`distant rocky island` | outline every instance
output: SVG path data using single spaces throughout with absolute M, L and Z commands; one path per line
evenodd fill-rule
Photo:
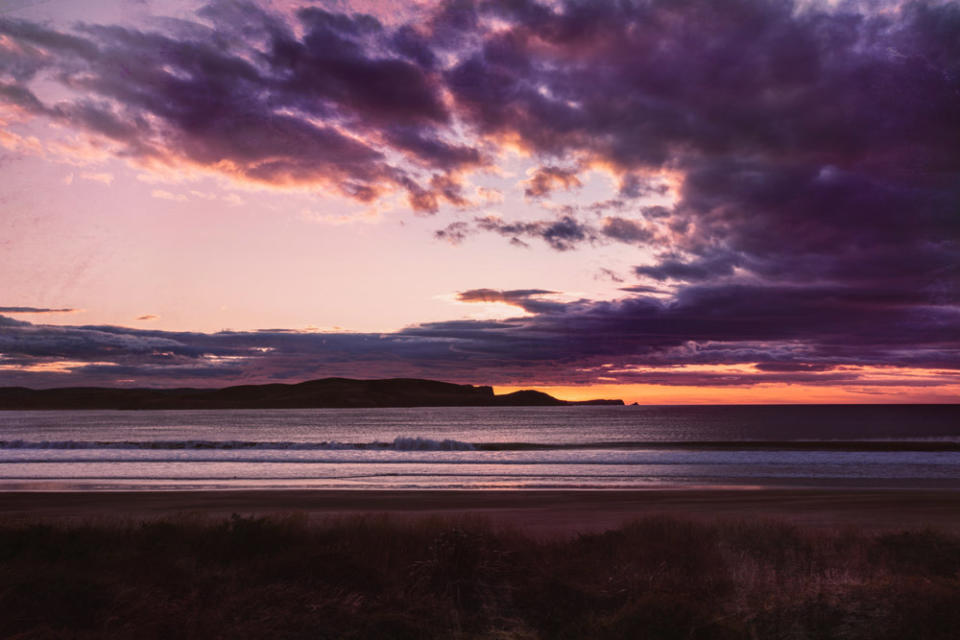
M 0 410 L 56 410 L 113 409 L 136 410 L 324 408 L 430 407 L 453 406 L 554 406 L 577 405 L 622 405 L 624 401 L 602 399 L 576 402 L 564 401 L 535 390 L 523 390 L 497 396 L 490 386 L 463 385 L 430 380 L 401 378 L 373 380 L 359 380 L 343 378 L 326 378 L 294 384 L 241 385 L 215 389 L 193 388 L 130 388 L 76 387 L 35 390 L 23 387 L 0 387 Z

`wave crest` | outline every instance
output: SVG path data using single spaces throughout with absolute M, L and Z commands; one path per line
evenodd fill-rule
M 171 441 L 31 441 L 22 440 L 0 441 L 0 449 L 99 449 L 212 450 L 385 450 L 408 451 L 471 451 L 477 448 L 471 443 L 449 439 L 438 440 L 418 437 L 398 436 L 392 442 L 348 443 L 334 441 L 314 442 L 270 442 L 191 440 Z

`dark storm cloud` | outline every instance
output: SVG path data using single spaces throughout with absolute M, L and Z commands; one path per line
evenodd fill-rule
M 96 45 L 78 36 L 53 30 L 38 24 L 22 21 L 0 18 L 0 32 L 4 33 L 21 41 L 31 47 L 42 47 L 49 50 L 71 54 L 84 58 L 93 57 L 98 54 Z M 31 49 L 22 53 L 24 58 L 29 57 L 39 56 L 41 52 Z
M 643 193 L 635 170 L 669 169 L 683 175 L 676 207 L 654 210 L 674 233 L 674 246 L 658 262 L 638 266 L 637 274 L 654 278 L 701 282 L 732 275 L 736 266 L 764 279 L 792 282 L 890 283 L 906 290 L 920 289 L 939 300 L 956 300 L 960 196 L 960 131 L 954 124 L 960 117 L 960 8 L 954 3 L 911 3 L 879 13 L 844 4 L 837 9 L 798 8 L 791 2 L 655 3 L 563 3 L 552 8 L 531 3 L 481 3 L 480 8 L 510 25 L 485 35 L 482 48 L 445 72 L 460 109 L 482 133 L 515 139 L 537 153 L 603 163 L 622 173 L 621 197 Z M 604 237 L 645 241 L 646 229 L 609 220 Z M 553 246 L 564 251 L 596 236 L 576 234 Z M 509 228 L 490 224 L 486 229 L 509 236 Z
M 608 240 L 627 244 L 648 245 L 661 245 L 664 241 L 656 228 L 643 221 L 614 216 L 605 218 L 601 226 L 581 221 L 574 215 L 567 214 L 543 220 L 506 221 L 496 216 L 486 216 L 475 218 L 472 224 L 462 221 L 454 222 L 434 233 L 435 238 L 458 244 L 471 235 L 481 232 L 493 232 L 511 239 L 512 243 L 528 246 L 521 238 L 529 238 L 541 240 L 556 251 L 567 251 L 575 249 L 584 242 L 595 243 L 601 240 Z
M 581 182 L 577 177 L 578 170 L 551 166 L 537 168 L 527 184 L 524 195 L 534 198 L 541 198 L 547 196 L 553 191 L 558 188 L 566 190 L 582 186 Z
M 44 111 L 44 107 L 37 97 L 30 91 L 22 86 L 11 84 L 0 83 L 0 98 L 7 102 L 15 105 L 33 113 L 39 113 Z
M 957 7 L 907 4 L 901 12 L 857 13 L 853 4 L 835 10 L 797 9 L 792 2 L 742 0 L 731 3 L 688 2 L 564 3 L 550 9 L 530 3 L 486 3 L 481 6 L 512 26 L 486 35 L 483 48 L 448 71 L 448 82 L 458 100 L 486 132 L 520 135 L 525 143 L 543 152 L 589 152 L 625 168 L 658 166 L 696 158 L 728 156 L 792 157 L 821 164 L 863 165 L 897 169 L 900 164 L 874 155 L 882 148 L 944 167 L 956 168 L 956 159 L 943 152 L 959 135 L 952 131 L 942 140 L 936 133 L 955 116 Z M 918 148 L 898 148 L 906 138 L 919 141 Z
M 649 302 L 610 303 L 601 319 L 610 324 L 609 343 L 627 346 L 637 331 L 671 341 L 763 342 L 769 352 L 752 355 L 757 361 L 774 357 L 776 345 L 799 340 L 809 354 L 839 362 L 916 363 L 956 368 L 960 291 L 960 128 L 960 7 L 955 3 L 909 3 L 879 13 L 849 3 L 836 9 L 798 8 L 791 2 L 743 2 L 727 3 L 563 3 L 551 8 L 525 3 L 483 5 L 511 26 L 487 37 L 482 48 L 446 73 L 461 110 L 486 134 L 508 138 L 542 155 L 604 164 L 624 176 L 665 169 L 682 176 L 674 206 L 650 208 L 649 224 L 609 217 L 600 233 L 570 235 L 557 249 L 568 250 L 600 238 L 643 243 L 667 233 L 656 260 L 635 267 L 641 278 L 679 283 L 671 306 L 636 314 L 626 310 Z M 506 235 L 531 237 L 540 227 L 495 223 L 480 228 Z M 632 179 L 621 178 L 621 198 L 639 192 Z M 726 348 L 716 362 L 738 360 Z
M 720 163 L 690 171 L 686 180 L 683 200 L 678 206 L 679 215 L 691 222 L 693 228 L 679 242 L 692 256 L 686 264 L 670 257 L 659 264 L 637 270 L 644 275 L 682 279 L 685 265 L 695 277 L 708 276 L 715 268 L 717 275 L 728 275 L 736 265 L 768 280 L 801 282 L 824 280 L 862 284 L 870 283 L 907 289 L 942 289 L 939 294 L 957 296 L 956 280 L 960 221 L 948 212 L 960 202 L 955 185 L 945 190 L 922 185 L 903 185 L 879 178 L 856 175 L 833 168 L 791 168 Z
M 621 292 L 622 291 L 633 293 L 669 293 L 657 287 L 645 285 L 632 285 L 627 287 L 620 287 Z M 622 279 L 617 281 L 622 283 Z
M 287 19 L 244 2 L 215 2 L 201 12 L 201 23 L 171 22 L 155 31 L 89 25 L 67 30 L 3 19 L 0 31 L 19 46 L 0 49 L 0 101 L 111 139 L 133 158 L 190 163 L 273 184 L 325 182 L 362 201 L 399 188 L 419 212 L 468 205 L 461 174 L 492 162 L 499 144 L 526 148 L 540 168 L 522 188 L 546 207 L 553 190 L 575 188 L 582 180 L 573 168 L 609 170 L 617 181 L 616 197 L 591 205 L 570 205 L 549 218 L 507 220 L 493 215 L 448 223 L 435 237 L 457 244 L 474 233 L 494 233 L 523 248 L 542 241 L 557 252 L 614 242 L 654 249 L 631 262 L 640 281 L 623 301 L 551 303 L 530 294 L 511 298 L 533 317 L 484 323 L 469 321 L 423 324 L 392 334 L 182 334 L 99 327 L 46 327 L 3 320 L 0 347 L 4 357 L 94 359 L 125 367 L 162 366 L 145 360 L 168 352 L 204 367 L 263 368 L 263 378 L 291 379 L 324 373 L 448 377 L 452 379 L 595 381 L 594 365 L 757 364 L 755 379 L 831 377 L 838 385 L 852 375 L 834 367 L 858 364 L 960 369 L 960 4 L 911 2 L 874 9 L 867 3 L 797 4 L 788 0 L 561 2 L 455 0 L 427 9 L 418 23 L 388 26 L 373 17 L 306 8 Z M 60 83 L 84 97 L 45 105 L 31 83 L 39 78 Z M 643 198 L 668 196 L 671 204 L 652 205 Z
M 555 250 L 564 251 L 572 249 L 580 242 L 596 239 L 596 232 L 589 225 L 582 223 L 571 216 L 562 216 L 554 220 L 506 222 L 496 217 L 488 216 L 475 220 L 475 228 L 484 231 L 491 231 L 518 241 L 522 237 L 538 238 L 542 240 Z
M 391 39 L 391 43 L 396 52 L 427 70 L 433 70 L 437 64 L 437 58 L 433 51 L 429 39 L 409 25 L 405 25 L 396 30 Z
M 645 244 L 650 242 L 656 237 L 657 233 L 654 229 L 637 221 L 618 217 L 611 217 L 606 219 L 602 231 L 605 236 L 621 242 Z
M 283 74 L 280 90 L 289 92 L 303 107 L 312 98 L 347 107 L 346 113 L 385 123 L 407 122 L 444 123 L 450 116 L 441 102 L 436 81 L 419 65 L 402 58 L 377 56 L 375 52 L 385 28 L 374 18 L 366 15 L 350 16 L 307 7 L 297 12 L 304 31 L 303 38 L 295 38 L 288 33 L 273 33 L 267 58 L 271 68 Z
M 648 196 L 664 196 L 669 190 L 668 186 L 660 181 L 653 180 L 634 174 L 627 173 L 622 176 L 618 194 L 620 197 L 633 199 Z
M 176 20 L 157 21 L 163 30 L 147 31 L 116 26 L 78 25 L 71 34 L 23 21 L 0 20 L 0 32 L 18 44 L 15 48 L 0 48 L 0 73 L 6 72 L 13 81 L 0 83 L 0 100 L 122 144 L 120 154 L 150 162 L 197 164 L 247 180 L 277 184 L 326 184 L 351 197 L 366 201 L 394 188 L 408 191 L 413 209 L 435 212 L 437 199 L 461 205 L 465 199 L 451 196 L 451 187 L 434 194 L 436 180 L 453 182 L 450 172 L 483 164 L 478 150 L 451 138 L 450 115 L 441 98 L 442 84 L 420 42 L 407 27 L 392 32 L 370 16 L 333 13 L 310 7 L 298 11 L 292 23 L 249 2 L 212 2 L 198 13 L 205 23 Z M 41 73 L 82 96 L 45 106 L 25 84 Z M 392 149 L 409 155 L 416 165 L 400 166 L 385 158 Z
M 688 287 L 669 298 L 640 296 L 614 302 L 574 302 L 527 320 L 481 329 L 470 323 L 434 323 L 408 329 L 405 334 L 466 342 L 457 350 L 468 354 L 474 348 L 479 357 L 540 365 L 548 363 L 629 362 L 647 365 L 800 362 L 820 365 L 847 364 L 960 368 L 960 342 L 955 331 L 960 314 L 954 307 L 914 307 L 895 304 L 881 295 L 873 296 L 834 287 L 785 289 L 765 286 L 728 285 Z
M 820 384 L 865 384 L 858 372 L 837 368 L 862 365 L 960 370 L 960 311 L 949 305 L 920 306 L 905 303 L 901 296 L 834 286 L 788 288 L 762 285 L 704 285 L 683 287 L 672 296 L 636 294 L 630 298 L 609 302 L 577 301 L 564 303 L 543 299 L 550 291 L 475 289 L 460 293 L 463 301 L 499 301 L 520 306 L 531 316 L 497 321 L 466 320 L 420 324 L 391 334 L 307 333 L 278 330 L 215 333 L 167 332 L 104 326 L 50 326 L 2 319 L 0 336 L 0 383 L 37 385 L 105 383 L 134 379 L 143 384 L 224 384 L 240 381 L 298 380 L 333 375 L 362 377 L 415 376 L 501 384 L 526 380 L 565 384 L 602 381 L 716 385 L 785 382 Z M 753 364 L 756 372 L 740 373 L 670 371 L 669 366 L 688 365 Z M 47 373 L 39 366 L 69 360 L 72 374 Z M 918 378 L 901 384 L 933 385 L 931 378 Z M 636 367 L 668 367 L 662 371 L 636 371 Z
M 414 155 L 418 161 L 440 168 L 447 167 L 468 167 L 481 164 L 481 154 L 476 148 L 462 145 L 455 145 L 447 143 L 420 128 L 414 127 L 395 127 L 386 132 L 387 139 L 396 147 Z
M 38 325 L 23 322 L 6 327 L 0 334 L 0 354 L 29 357 L 72 359 L 91 359 L 104 358 L 119 354 L 124 356 L 160 353 L 170 353 L 186 356 L 198 356 L 201 352 L 178 338 L 178 334 L 162 332 L 145 332 L 115 327 Z
M 685 262 L 674 258 L 662 258 L 657 265 L 636 267 L 635 271 L 638 275 L 645 276 L 661 281 L 669 279 L 690 282 L 699 282 L 733 274 L 735 267 L 740 265 L 738 256 L 720 252 L 714 255 L 700 256 L 690 261 Z

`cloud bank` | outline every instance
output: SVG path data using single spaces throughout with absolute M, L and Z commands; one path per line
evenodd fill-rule
M 436 238 L 458 244 L 477 234 L 495 234 L 520 247 L 543 246 L 572 255 L 582 246 L 611 243 L 645 248 L 621 300 L 558 303 L 542 297 L 543 290 L 463 292 L 461 300 L 500 301 L 523 308 L 529 316 L 505 321 L 431 323 L 384 335 L 269 333 L 184 334 L 103 327 L 57 328 L 5 320 L 0 339 L 7 380 L 52 375 L 35 368 L 46 359 L 103 360 L 78 369 L 78 379 L 194 377 L 295 379 L 323 374 L 426 375 L 457 380 L 478 375 L 490 382 L 525 379 L 560 383 L 651 378 L 636 367 L 752 364 L 758 379 L 852 381 L 840 367 L 873 366 L 958 370 L 960 350 L 960 4 L 949 2 L 799 4 L 785 0 L 584 2 L 454 1 L 429 5 L 411 24 L 308 6 L 281 16 L 250 2 L 212 2 L 193 21 L 167 20 L 150 29 L 84 24 L 67 29 L 0 18 L 0 101 L 24 118 L 41 118 L 109 142 L 113 153 L 148 166 L 197 167 L 241 180 L 277 186 L 319 185 L 364 202 L 402 192 L 413 210 L 426 213 L 471 206 L 463 179 L 492 166 L 506 149 L 522 149 L 538 166 L 519 187 L 534 206 L 580 192 L 587 171 L 604 171 L 619 185 L 612 201 L 568 205 L 541 219 L 515 219 L 496 211 L 443 221 Z M 60 97 L 43 97 L 43 83 L 58 85 Z M 670 191 L 669 204 L 651 204 L 650 198 Z M 724 384 L 705 376 L 699 384 Z

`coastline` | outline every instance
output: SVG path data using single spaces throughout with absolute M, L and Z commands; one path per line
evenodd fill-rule
M 147 521 L 175 517 L 224 518 L 236 514 L 259 517 L 300 514 L 315 522 L 362 516 L 383 516 L 397 520 L 478 518 L 496 526 L 540 537 L 566 536 L 612 530 L 636 519 L 664 516 L 707 522 L 737 520 L 775 520 L 805 527 L 875 531 L 935 529 L 960 533 L 960 489 L 677 488 L 640 490 L 286 490 L 163 491 L 95 492 L 37 491 L 0 492 L 0 522 L 29 522 L 62 523 Z

